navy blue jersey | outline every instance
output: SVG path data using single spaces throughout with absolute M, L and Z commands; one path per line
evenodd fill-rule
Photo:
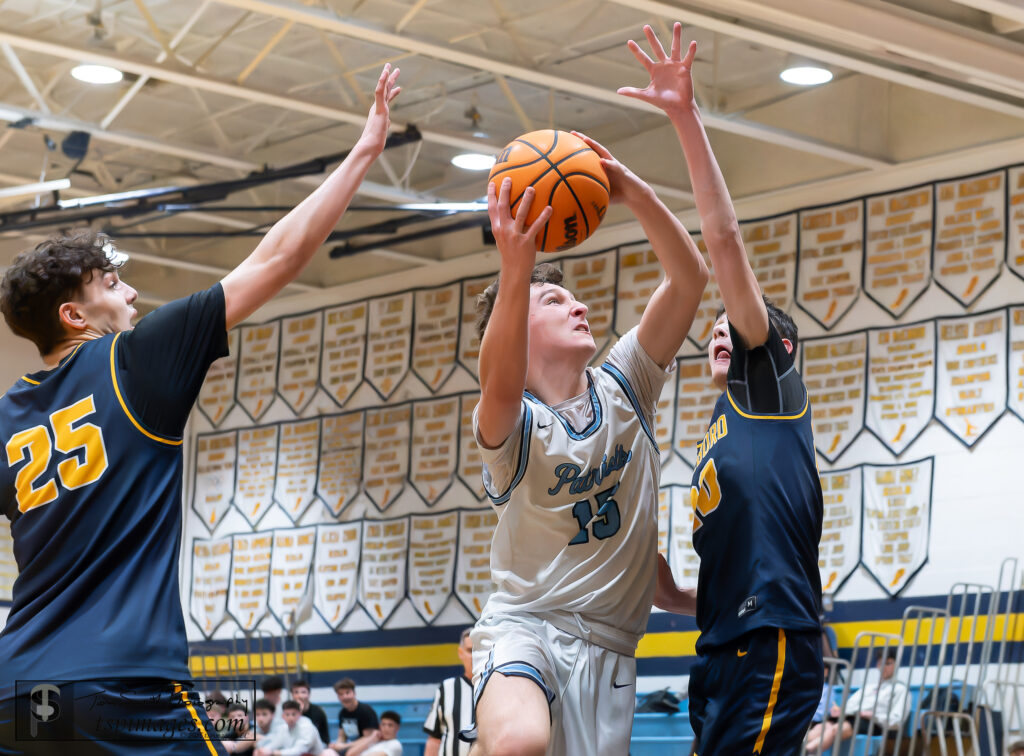
M 0 700 L 11 693 L 16 679 L 101 679 L 143 677 L 186 680 L 188 651 L 178 585 L 178 567 L 181 526 L 182 438 L 156 433 L 132 407 L 141 378 L 128 387 L 120 363 L 122 350 L 136 356 L 137 364 L 158 348 L 163 350 L 166 401 L 173 406 L 184 394 L 194 396 L 211 361 L 226 352 L 223 293 L 219 285 L 148 315 L 136 331 L 110 335 L 80 345 L 54 369 L 22 377 L 0 400 L 0 437 L 5 443 L 7 465 L 0 465 L 0 511 L 9 516 L 19 574 L 14 584 L 12 608 L 0 638 Z
M 709 428 L 698 449 L 691 490 L 693 506 L 693 545 L 700 559 L 696 617 L 701 634 L 697 644 L 698 651 L 726 643 L 757 628 L 772 627 L 794 630 L 820 630 L 819 611 L 821 590 L 818 560 L 823 504 L 813 445 L 811 417 L 806 391 L 776 330 L 771 326 L 767 344 L 747 352 L 734 331 L 728 390 L 718 399 Z M 752 369 L 753 364 L 768 363 L 775 382 L 769 391 L 746 391 L 746 398 L 767 395 L 775 397 L 778 411 L 765 415 L 736 398 L 749 380 L 764 381 L 763 369 Z M 800 402 L 786 407 L 785 396 L 794 394 L 794 384 Z

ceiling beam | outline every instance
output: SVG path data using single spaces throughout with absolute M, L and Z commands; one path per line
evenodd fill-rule
M 1015 22 L 1024 27 L 1024 6 L 1019 2 L 1012 2 L 1008 0 L 951 0 L 955 3 L 991 14 Z
M 866 60 L 819 45 L 790 38 L 778 33 L 770 32 L 689 9 L 682 9 L 661 0 L 612 0 L 615 4 L 674 20 L 680 20 L 707 30 L 775 49 L 814 59 L 822 63 L 841 67 L 904 86 L 949 98 L 974 106 L 1024 119 L 1024 106 L 962 87 L 925 77 L 893 65 Z
M 965 83 L 1018 98 L 1024 97 L 1024 85 L 1021 81 L 1024 59 L 1019 46 L 1015 49 L 1004 39 L 954 26 L 937 19 L 930 21 L 921 14 L 898 13 L 880 6 L 843 0 L 773 0 L 772 4 L 750 0 L 714 0 L 714 11 L 742 17 L 746 23 L 760 22 L 804 38 L 810 37 L 858 51 L 868 56 L 915 68 L 927 74 Z M 696 0 L 707 5 L 709 0 Z
M 296 22 L 321 30 L 475 69 L 595 101 L 613 104 L 617 107 L 659 113 L 657 109 L 641 101 L 620 96 L 613 89 L 592 85 L 455 49 L 448 45 L 436 44 L 344 20 L 326 11 L 281 0 L 217 0 L 221 4 Z M 800 135 L 748 121 L 707 113 L 703 115 L 705 125 L 711 128 L 817 155 L 862 168 L 873 169 L 889 165 L 885 161 Z M 481 145 L 474 143 L 478 151 Z
M 254 162 L 233 158 L 220 153 L 204 151 L 196 148 L 132 134 L 107 130 L 98 125 L 64 117 L 34 111 L 0 102 L 0 121 L 13 122 L 28 120 L 39 128 L 61 132 L 84 131 L 93 136 L 96 140 L 131 148 L 174 157 L 184 160 L 214 165 L 246 174 L 261 170 L 266 166 Z M 427 196 L 364 180 L 357 191 L 360 195 L 389 202 L 408 202 L 423 201 Z M 321 179 L 306 176 L 294 180 L 307 185 L 316 186 L 321 183 Z

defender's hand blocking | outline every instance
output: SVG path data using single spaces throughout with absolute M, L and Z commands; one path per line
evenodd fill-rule
M 666 52 L 649 24 L 642 28 L 651 46 L 654 58 L 649 57 L 634 40 L 629 40 L 626 45 L 650 75 L 650 82 L 645 88 L 623 87 L 617 90 L 619 94 L 647 102 L 663 110 L 670 115 L 694 105 L 694 95 L 691 71 L 697 48 L 696 42 L 691 40 L 685 57 L 681 57 L 681 40 L 682 24 L 675 22 L 670 56 Z
M 390 104 L 401 91 L 401 87 L 395 85 L 401 70 L 396 67 L 392 72 L 390 63 L 384 65 L 375 89 L 375 100 L 358 143 L 370 149 L 376 157 L 383 152 L 390 125 Z
M 495 241 L 502 258 L 502 263 L 526 263 L 532 268 L 537 256 L 537 237 L 551 216 L 552 208 L 547 206 L 528 229 L 524 230 L 525 220 L 528 216 L 536 193 L 532 186 L 526 189 L 515 216 L 512 216 L 510 208 L 511 179 L 506 177 L 501 182 L 500 190 L 496 190 L 495 181 L 489 182 L 487 191 L 488 201 L 488 212 Z
M 581 139 L 592 149 L 596 152 L 604 169 L 609 181 L 609 202 L 629 205 L 631 202 L 642 201 L 650 188 L 643 180 L 638 177 L 626 166 L 617 160 L 602 144 L 580 132 L 572 131 L 571 133 Z

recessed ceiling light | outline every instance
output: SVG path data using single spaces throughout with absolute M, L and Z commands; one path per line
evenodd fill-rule
M 495 164 L 495 156 L 478 153 L 463 153 L 455 156 L 451 159 L 451 163 L 457 167 L 465 170 L 476 171 L 482 171 L 489 170 Z
M 828 70 L 820 67 L 812 66 L 800 66 L 789 68 L 781 72 L 780 77 L 784 81 L 791 84 L 803 86 L 810 86 L 822 84 L 828 82 L 833 79 L 833 74 Z
M 123 76 L 122 72 L 115 68 L 103 65 L 86 64 L 82 64 L 73 68 L 71 72 L 72 76 L 77 79 L 84 82 L 94 84 L 106 84 L 115 83 L 122 80 Z

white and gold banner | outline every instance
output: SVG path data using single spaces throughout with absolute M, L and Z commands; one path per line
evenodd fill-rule
M 867 333 L 859 332 L 842 336 L 804 341 L 801 346 L 802 360 L 801 373 L 808 392 L 808 396 L 813 415 L 813 432 L 816 448 L 829 462 L 833 462 L 844 452 L 863 430 L 865 418 L 867 358 Z
M 452 593 L 457 546 L 459 511 L 450 511 L 443 513 L 410 516 L 409 573 L 408 596 L 417 613 L 426 624 L 431 624 L 444 607 Z
M 459 323 L 461 298 L 459 283 L 446 286 L 416 291 L 415 297 L 415 321 L 412 352 L 412 370 L 432 392 L 436 393 L 450 376 L 455 366 L 458 347 Z
M 472 428 L 472 417 L 473 411 L 480 398 L 479 394 L 465 394 L 460 397 L 459 443 L 459 457 L 457 470 L 459 478 L 478 500 L 483 500 L 486 494 L 482 480 L 482 461 Z
M 298 522 L 315 498 L 318 467 L 318 455 L 320 448 L 320 421 L 316 418 L 309 420 L 281 424 L 274 497 L 278 504 L 293 522 Z
M 797 294 L 798 303 L 813 319 L 827 329 L 831 329 L 853 305 L 860 291 L 864 253 L 862 201 L 857 200 L 837 205 L 800 211 L 800 261 L 798 273 Z
M 822 532 L 818 547 L 822 592 L 826 594 L 835 594 L 858 566 L 861 558 L 862 473 L 861 466 L 848 469 L 828 471 L 820 475 L 824 503 Z
M 405 596 L 407 558 L 409 550 L 409 518 L 400 518 L 393 520 L 368 520 L 363 523 L 362 561 L 359 578 L 359 602 L 374 623 L 379 627 L 384 625 Z
M 325 310 L 324 317 L 320 383 L 323 388 L 339 407 L 343 407 L 362 382 L 366 355 L 367 320 L 368 306 L 366 302 L 357 302 Z
M 664 276 L 664 271 L 649 243 L 644 243 L 620 248 L 618 262 L 618 287 L 614 330 L 620 337 L 639 324 L 641 318 L 648 302 Z
M 931 263 L 933 215 L 933 187 L 928 185 L 877 196 L 867 199 L 867 231 L 864 279 L 865 293 L 880 306 L 896 318 L 900 317 L 928 287 L 931 279 Z
M 300 617 L 300 605 L 313 588 L 310 582 L 310 574 L 317 533 L 315 526 L 304 528 L 274 531 L 274 541 L 272 554 L 269 595 L 269 608 L 271 613 L 286 632 L 290 632 Z
M 933 320 L 889 329 L 876 329 L 868 332 L 868 401 L 866 415 L 866 425 L 893 454 L 899 456 L 922 432 L 932 417 L 935 401 L 935 325 Z
M 706 355 L 695 357 L 679 358 L 678 363 L 678 376 L 675 419 L 674 426 L 674 449 L 683 461 L 692 468 L 696 463 L 696 448 L 707 432 L 715 404 L 723 392 L 716 388 L 713 383 L 709 361 Z
M 996 172 L 936 184 L 936 221 L 933 277 L 937 284 L 966 307 L 974 302 L 999 275 L 1005 255 L 1006 236 L 1005 221 L 1005 172 Z
M 219 425 L 235 405 L 235 399 L 240 336 L 240 332 L 237 328 L 228 332 L 228 355 L 213 362 L 208 370 L 197 399 L 196 405 L 200 411 L 215 428 Z
M 211 533 L 215 530 L 230 507 L 235 488 L 237 445 L 236 432 L 231 432 L 197 436 L 195 443 L 196 449 L 193 487 L 192 509 Z
M 316 525 L 317 542 L 313 565 L 314 585 L 314 607 L 331 629 L 336 631 L 348 616 L 356 603 L 362 540 L 362 522 Z
M 698 580 L 700 561 L 692 545 L 693 508 L 689 488 L 681 485 L 670 485 L 662 488 L 662 492 L 668 490 L 671 501 L 670 509 L 669 564 L 677 585 L 683 588 L 696 588 Z
M 280 338 L 280 321 L 271 321 L 265 324 L 241 327 L 239 358 L 236 397 L 238 403 L 254 422 L 259 421 L 273 402 L 276 394 L 276 383 Z
M 324 417 L 322 422 L 316 494 L 336 519 L 342 511 L 361 491 L 363 447 L 364 415 L 361 411 Z
M 267 613 L 271 558 L 272 554 L 273 532 L 265 532 L 250 534 L 237 534 L 232 536 L 231 578 L 228 596 L 228 612 L 242 630 L 254 630 Z
M 479 618 L 487 599 L 494 589 L 494 585 L 491 579 L 490 558 L 492 536 L 497 523 L 497 515 L 491 508 L 480 510 L 462 510 L 459 514 L 458 552 L 455 573 L 455 590 L 457 598 L 474 619 Z
M 458 437 L 460 420 L 458 396 L 422 401 L 413 403 L 413 421 L 409 478 L 414 488 L 428 506 L 435 504 L 451 485 L 454 479 L 458 453 Z
M 214 540 L 194 539 L 192 543 L 192 559 L 190 609 L 190 615 L 196 623 L 205 638 L 209 639 L 224 620 L 226 615 L 232 553 L 232 541 L 231 536 Z
M 383 512 L 397 498 L 404 488 L 408 476 L 411 433 L 411 404 L 365 410 L 363 477 L 363 489 L 372 502 Z
M 273 503 L 276 474 L 278 426 L 271 426 L 242 429 L 238 431 L 237 466 L 233 504 L 254 529 Z
M 320 360 L 322 349 L 322 312 L 319 311 L 283 319 L 280 365 L 277 382 L 278 392 L 294 413 L 298 415 L 303 412 L 317 391 L 320 373 Z
M 381 398 L 387 400 L 402 381 L 409 370 L 412 343 L 413 295 L 410 291 L 398 295 L 370 300 L 365 377 Z

